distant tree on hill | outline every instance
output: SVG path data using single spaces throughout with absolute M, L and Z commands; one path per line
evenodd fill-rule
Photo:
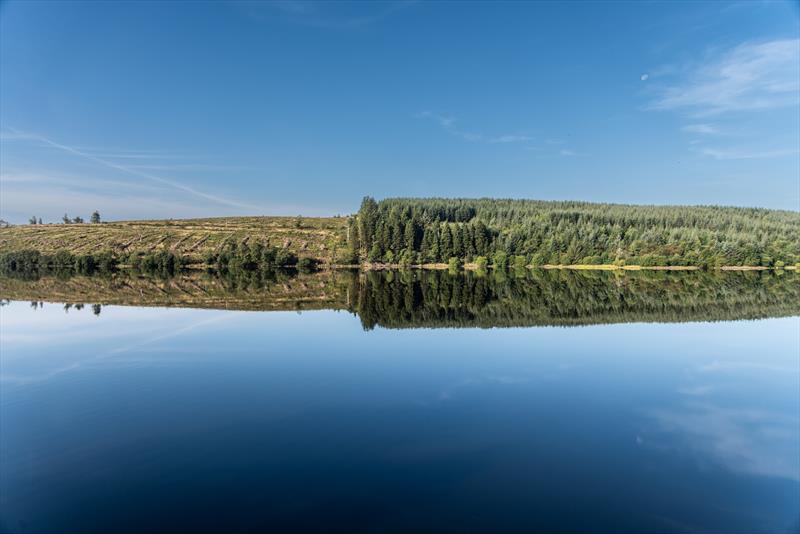
M 73 219 L 73 223 L 80 224 L 84 223 L 84 221 L 81 216 L 77 216 Z
M 63 220 L 64 224 L 68 224 L 72 222 L 73 221 L 69 218 L 68 214 L 65 213 L 63 217 L 62 218 L 62 222 Z
M 100 215 L 98 211 L 96 209 L 92 214 L 90 220 L 91 223 L 96 224 L 100 223 L 101 221 Z
M 40 217 L 38 220 L 38 224 L 40 225 L 43 224 L 42 220 Z
M 29 220 L 29 224 L 34 225 L 36 225 L 38 221 L 36 216 L 32 216 Z

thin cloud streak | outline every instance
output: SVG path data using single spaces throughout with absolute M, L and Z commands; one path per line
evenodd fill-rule
M 59 143 L 41 135 L 18 131 L 12 128 L 8 128 L 15 139 L 27 139 L 36 140 L 50 146 L 75 155 L 98 164 L 135 176 L 167 185 L 173 188 L 216 203 L 238 208 L 249 209 L 261 209 L 260 207 L 231 200 L 215 195 L 206 193 L 181 183 L 139 170 L 130 166 L 119 164 L 67 145 Z
M 683 109 L 698 117 L 718 115 L 729 112 L 765 110 L 800 105 L 800 39 L 785 39 L 758 43 L 746 42 L 734 48 L 710 62 L 694 69 L 684 81 L 664 88 L 658 98 L 650 105 L 650 109 L 663 110 Z
M 698 150 L 700 154 L 720 160 L 762 159 L 788 156 L 800 154 L 800 150 L 796 149 L 766 150 L 768 151 L 751 151 L 732 149 L 705 148 Z
M 534 138 L 530 136 L 513 134 L 506 134 L 494 137 L 472 132 L 463 131 L 456 126 L 456 119 L 450 115 L 431 112 L 432 111 L 424 111 L 419 113 L 415 114 L 415 118 L 432 120 L 440 125 L 444 130 L 451 134 L 471 142 L 483 142 L 492 144 L 513 143 L 526 143 L 534 141 Z
M 175 218 L 207 217 L 220 215 L 218 205 L 204 201 L 199 201 L 163 184 L 149 181 L 130 181 L 59 174 L 51 174 L 48 170 L 39 172 L 13 173 L 5 172 L 0 175 L 0 218 L 11 221 L 25 222 L 32 214 L 41 215 L 46 222 L 58 222 L 65 210 L 72 214 L 87 214 L 99 207 L 107 220 L 125 220 L 149 218 L 158 219 L 168 216 Z M 309 216 L 329 216 L 331 211 L 314 206 L 290 204 L 270 204 L 265 207 L 266 212 L 284 215 L 303 213 Z
M 269 10 L 283 14 L 287 22 L 308 26 L 336 30 L 351 30 L 377 23 L 415 4 L 417 0 L 403 0 L 395 2 L 371 4 L 387 7 L 370 14 L 357 15 L 341 14 L 334 11 L 339 8 L 336 3 L 316 2 L 297 0 L 278 0 L 269 2 L 255 1 L 238 2 L 234 4 L 244 8 L 247 15 L 256 20 L 265 20 L 264 11 Z M 370 5 L 368 2 L 362 5 Z
M 706 134 L 716 134 L 720 131 L 714 126 L 710 124 L 690 124 L 683 127 L 682 130 L 689 133 Z

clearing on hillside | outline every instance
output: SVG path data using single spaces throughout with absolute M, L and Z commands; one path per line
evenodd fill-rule
M 300 257 L 312 257 L 328 264 L 346 249 L 347 229 L 347 217 L 322 218 L 301 217 L 228 217 L 195 219 L 124 221 L 95 224 L 56 224 L 15 226 L 0 229 L 0 252 L 27 249 L 34 249 L 46 254 L 66 249 L 74 254 L 84 254 L 108 250 L 116 254 L 145 253 L 166 250 L 198 261 L 208 252 L 219 250 L 225 242 L 250 243 L 257 242 L 290 250 Z

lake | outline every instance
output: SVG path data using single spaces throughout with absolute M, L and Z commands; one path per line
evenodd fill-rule
M 636 273 L 542 271 L 508 274 L 390 273 L 243 274 L 220 277 L 198 273 L 162 281 L 143 277 L 0 279 L 0 494 L 0 531 L 12 533 L 196 531 L 493 532 L 659 532 L 800 533 L 800 273 Z

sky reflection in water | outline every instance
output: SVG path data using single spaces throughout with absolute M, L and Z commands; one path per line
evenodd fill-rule
M 13 302 L 1 308 L 0 519 L 8 532 L 121 531 L 170 527 L 245 530 L 261 527 L 388 531 L 422 527 L 434 530 L 544 529 L 550 531 L 795 532 L 800 514 L 800 318 L 713 323 L 625 324 L 569 328 L 442 329 L 364 330 L 357 317 L 345 312 L 252 312 L 107 306 L 95 317 L 90 307 L 66 313 L 60 305 Z

